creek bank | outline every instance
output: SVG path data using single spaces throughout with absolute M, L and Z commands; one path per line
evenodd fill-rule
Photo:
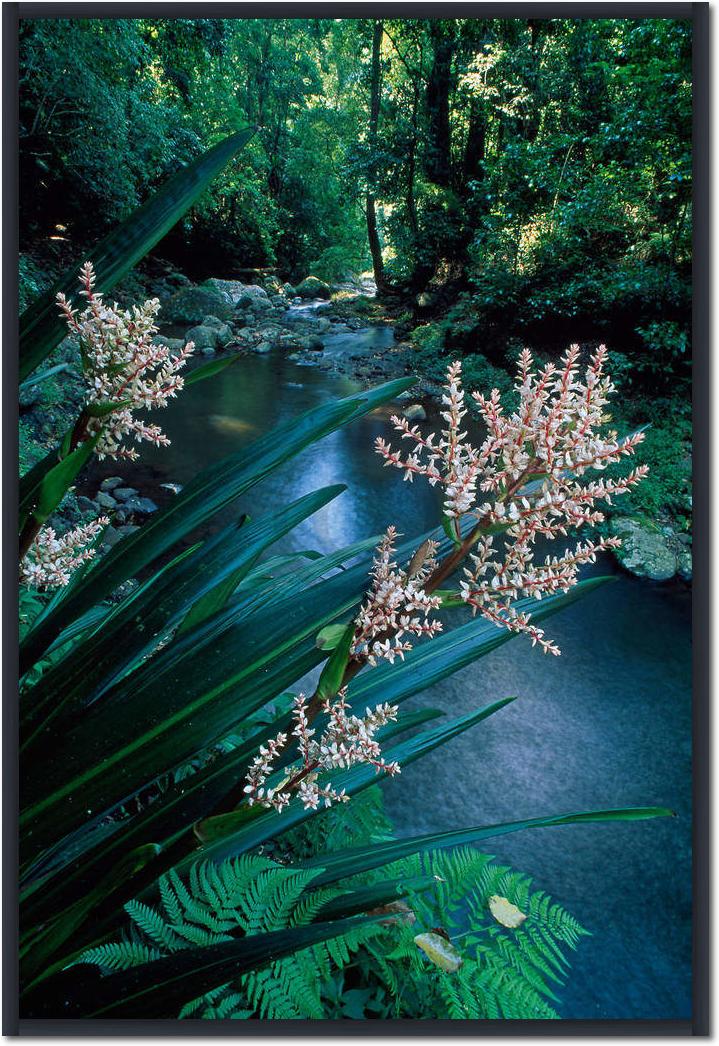
M 371 281 L 347 283 L 330 287 L 310 275 L 294 287 L 272 275 L 253 283 L 213 277 L 196 286 L 183 275 L 165 267 L 155 279 L 144 283 L 141 296 L 158 296 L 161 306 L 156 340 L 178 353 L 189 340 L 196 345 L 194 368 L 203 358 L 222 352 L 265 355 L 280 350 L 297 364 L 346 376 L 365 387 L 412 373 L 417 383 L 402 397 L 401 413 L 412 422 L 435 420 L 442 387 L 421 369 L 422 357 L 412 340 L 395 340 L 399 332 L 406 338 L 409 332 L 404 319 L 392 305 L 376 299 Z M 56 443 L 59 435 L 72 423 L 83 401 L 83 384 L 79 371 L 78 346 L 67 337 L 53 355 L 52 363 L 65 365 L 66 370 L 44 384 L 25 386 L 21 392 L 21 430 L 31 451 L 29 464 Z M 624 544 L 616 558 L 623 568 L 636 577 L 662 582 L 674 578 L 691 582 L 691 538 L 677 528 L 669 517 L 654 521 L 620 513 L 609 517 L 609 531 L 622 537 Z M 124 500 L 108 485 L 95 490 L 83 480 L 68 494 L 54 522 L 60 531 L 109 511 L 113 518 L 104 543 L 109 547 L 142 523 L 173 494 L 154 488 L 141 492 L 120 482 L 117 489 L 133 491 Z M 375 328 L 391 329 L 396 337 L 379 338 L 369 349 L 355 349 L 351 335 Z

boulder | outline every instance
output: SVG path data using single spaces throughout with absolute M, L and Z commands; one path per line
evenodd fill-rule
M 269 308 L 269 296 L 265 290 L 261 287 L 253 285 L 237 284 L 236 291 L 233 296 L 233 303 L 236 309 L 246 309 L 258 302 L 264 302 Z
M 139 529 L 139 526 L 135 524 L 123 524 L 117 528 L 117 533 L 124 537 L 129 535 L 135 532 Z
M 285 297 L 282 295 L 273 295 L 270 299 L 270 301 L 273 306 L 283 310 L 286 308 L 287 304 Z
M 225 346 L 233 339 L 233 332 L 231 327 L 216 316 L 208 315 L 203 318 L 202 322 L 202 326 L 211 328 L 217 331 L 220 345 Z
M 281 292 L 283 288 L 282 282 L 278 277 L 270 275 L 263 280 L 263 287 L 271 294 L 277 294 Z
M 285 295 L 290 299 L 295 297 L 296 293 L 294 288 L 290 283 L 285 283 L 282 288 Z
M 208 348 L 215 350 L 220 343 L 220 336 L 218 331 L 213 327 L 203 325 L 199 325 L 189 329 L 186 333 L 186 342 L 193 342 L 196 349 L 202 351 Z
M 169 349 L 171 353 L 179 353 L 184 347 L 184 339 L 170 338 L 163 336 L 157 336 L 153 338 L 153 343 L 165 346 Z
M 105 552 L 121 541 L 123 536 L 118 529 L 110 525 L 105 528 L 102 535 L 102 540 L 101 549 Z
M 324 344 L 321 338 L 314 336 L 310 336 L 300 339 L 299 343 L 302 348 L 308 351 L 319 352 L 324 352 Z
M 323 281 L 314 276 L 309 275 L 295 288 L 295 294 L 304 299 L 318 298 L 329 299 L 331 295 L 330 287 Z
M 677 556 L 668 543 L 667 536 L 650 522 L 631 517 L 618 517 L 611 520 L 610 529 L 612 534 L 622 539 L 622 545 L 616 552 L 618 560 L 627 571 L 638 577 L 658 581 L 667 580 L 673 577 L 677 571 Z
M 263 341 L 257 345 L 254 349 L 255 353 L 260 354 L 266 354 L 270 352 L 273 346 L 267 341 Z
M 255 329 L 249 326 L 245 326 L 235 331 L 235 340 L 241 343 L 246 343 L 252 341 L 256 335 Z
M 211 278 L 205 282 L 204 287 L 221 296 L 224 301 L 236 306 L 244 298 L 253 299 L 259 297 L 267 298 L 268 294 L 263 287 L 244 283 L 240 281 Z
M 114 488 L 121 487 L 125 481 L 120 477 L 112 476 L 104 479 L 101 483 L 99 489 L 102 491 L 112 491 Z
M 271 302 L 267 298 L 253 297 L 248 299 L 246 298 L 242 299 L 238 305 L 238 309 L 244 307 L 249 309 L 251 313 L 257 314 L 272 310 Z M 247 302 L 249 303 L 243 306 L 243 302 Z
M 77 497 L 77 503 L 78 507 L 83 514 L 88 513 L 94 516 L 96 516 L 98 512 L 98 504 L 93 500 L 81 495 Z
M 179 290 L 170 298 L 163 309 L 162 318 L 165 322 L 180 324 L 200 324 L 205 316 L 211 315 L 225 322 L 231 321 L 234 314 L 232 303 L 216 291 L 206 286 L 204 287 L 186 287 Z

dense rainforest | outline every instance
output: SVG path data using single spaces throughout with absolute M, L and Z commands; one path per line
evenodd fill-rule
M 688 401 L 691 349 L 691 25 L 683 20 L 461 19 L 177 19 L 23 20 L 21 30 L 21 291 L 24 303 L 61 262 L 78 261 L 84 247 L 126 215 L 167 177 L 229 131 L 251 124 L 258 129 L 252 141 L 156 250 L 194 280 L 262 269 L 294 282 L 310 274 L 332 283 L 372 269 L 376 286 L 401 335 L 411 332 L 417 369 L 439 378 L 448 354 L 468 357 L 465 372 L 491 385 L 524 343 L 555 355 L 570 342 L 608 342 L 625 393 L 642 407 L 627 422 L 675 423 L 669 438 L 648 437 L 655 468 L 641 508 L 687 518 Z
M 692 21 L 667 18 L 384 18 L 24 18 L 19 25 L 19 307 L 19 953 L 21 1018 L 337 1019 L 684 1019 L 691 1011 L 691 617 Z

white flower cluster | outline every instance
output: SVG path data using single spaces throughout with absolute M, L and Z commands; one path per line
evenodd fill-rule
M 393 416 L 392 421 L 404 439 L 411 439 L 417 448 L 404 459 L 379 436 L 376 441 L 376 449 L 385 459 L 386 464 L 400 468 L 405 471 L 404 479 L 411 482 L 415 474 L 425 476 L 431 485 L 441 484 L 445 487 L 444 512 L 451 518 L 457 518 L 469 510 L 474 503 L 477 479 L 480 468 L 476 450 L 465 442 L 467 433 L 461 431 L 461 423 L 467 412 L 464 406 L 464 394 L 461 387 L 461 364 L 457 361 L 449 366 L 446 389 L 442 397 L 443 410 L 440 414 L 447 424 L 435 444 L 436 434 L 431 432 L 425 439 L 416 425 L 411 427 L 406 419 Z
M 611 502 L 613 496 L 626 492 L 647 474 L 647 466 L 639 466 L 620 479 L 580 481 L 588 470 L 601 470 L 633 453 L 644 437 L 641 432 L 620 440 L 615 431 L 602 431 L 607 419 L 605 407 L 615 387 L 604 373 L 606 350 L 602 345 L 592 357 L 582 379 L 578 375 L 579 347 L 570 346 L 559 367 L 551 362 L 535 372 L 531 353 L 525 349 L 520 357 L 516 387 L 520 407 L 506 416 L 496 389 L 488 396 L 472 393 L 488 432 L 479 450 L 468 443 L 460 425 L 466 413 L 459 362 L 449 365 L 443 415 L 448 425 L 435 445 L 433 434 L 425 437 L 402 418 L 391 419 L 402 436 L 413 441 L 417 449 L 405 459 L 380 438 L 375 447 L 387 464 L 404 470 L 406 479 L 421 474 L 445 489 L 445 513 L 453 519 L 458 545 L 472 560 L 459 589 L 464 601 L 490 621 L 513 632 L 524 632 L 547 652 L 559 654 L 558 648 L 530 620 L 530 614 L 516 611 L 515 600 L 569 590 L 576 583 L 579 566 L 595 560 L 597 553 L 620 543 L 615 537 L 577 545 L 573 552 L 534 563 L 535 539 L 566 537 L 569 529 L 600 523 L 605 515 L 594 507 L 596 501 Z M 469 537 L 463 540 L 459 519 L 468 515 L 473 525 Z M 491 493 L 493 500 L 479 503 L 478 491 Z
M 437 543 L 428 540 L 413 559 L 406 573 L 401 572 L 393 558 L 397 533 L 395 527 L 389 527 L 373 561 L 372 584 L 356 620 L 356 631 L 351 650 L 353 657 L 375 665 L 378 659 L 385 659 L 393 663 L 396 656 L 404 659 L 404 653 L 412 648 L 412 643 L 403 637 L 411 635 L 432 637 L 442 630 L 442 624 L 437 620 L 427 620 L 430 612 L 441 607 L 441 598 L 428 595 L 422 585 L 436 565 L 434 555 L 437 549 Z
M 287 744 L 288 734 L 280 733 L 260 749 L 248 772 L 244 790 L 249 805 L 260 805 L 280 811 L 288 805 L 294 791 L 306 809 L 316 809 L 322 802 L 326 808 L 334 802 L 348 802 L 350 797 L 343 790 L 337 791 L 329 785 L 321 786 L 318 782 L 319 771 L 346 768 L 359 763 L 370 763 L 379 772 L 383 771 L 390 775 L 400 774 L 398 763 L 388 763 L 382 758 L 380 746 L 374 736 L 377 730 L 397 719 L 397 707 L 386 704 L 367 710 L 363 718 L 352 714 L 346 699 L 346 690 L 341 690 L 335 699 L 327 699 L 322 704 L 322 711 L 330 718 L 320 738 L 315 739 L 316 731 L 310 726 L 307 701 L 302 693 L 294 699 L 293 717 L 295 725 L 291 733 L 298 746 L 301 763 L 288 769 L 281 784 L 277 788 L 266 787 L 267 778 L 275 771 L 276 760 Z
M 57 301 L 71 333 L 80 340 L 84 372 L 88 385 L 86 408 L 90 415 L 86 428 L 86 435 L 101 434 L 95 449 L 98 457 L 137 459 L 137 450 L 122 443 L 128 435 L 137 442 L 148 441 L 158 446 L 170 444 L 168 438 L 157 425 L 148 424 L 132 415 L 135 410 L 161 408 L 183 388 L 184 380 L 178 373 L 185 365 L 194 348 L 190 341 L 178 355 L 172 357 L 167 346 L 152 342 L 157 330 L 155 319 L 160 307 L 158 299 L 147 300 L 142 306 L 133 306 L 132 311 L 119 309 L 117 302 L 111 307 L 103 303 L 102 295 L 94 292 L 95 275 L 92 263 L 86 261 L 81 270 L 81 294 L 89 303 L 82 312 L 72 308 L 64 294 L 57 294 Z
M 40 530 L 20 564 L 20 580 L 28 586 L 40 588 L 62 587 L 69 583 L 72 574 L 81 564 L 95 557 L 95 549 L 86 547 L 109 522 L 109 518 L 101 517 L 94 521 L 78 527 L 62 535 L 58 536 L 52 527 L 45 527 Z

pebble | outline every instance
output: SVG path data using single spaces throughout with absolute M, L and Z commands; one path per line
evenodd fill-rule
M 124 502 L 123 509 L 129 513 L 141 515 L 146 515 L 156 512 L 158 507 L 151 499 L 144 497 L 137 497 L 133 496 Z
M 127 536 L 135 532 L 140 529 L 138 525 L 134 524 L 125 524 L 117 528 L 117 533 L 121 535 L 122 537 Z
M 121 478 L 114 475 L 103 480 L 100 485 L 100 491 L 112 491 L 114 488 L 122 486 L 125 481 Z
M 81 512 L 96 514 L 98 510 L 98 503 L 91 499 L 81 495 L 77 497 L 77 505 Z
M 101 508 L 110 510 L 116 508 L 118 503 L 115 498 L 105 491 L 100 491 L 96 496 L 96 502 Z
M 137 489 L 130 487 L 118 487 L 113 489 L 113 493 L 112 496 L 119 501 L 125 502 L 131 498 L 137 496 L 139 492 Z
M 102 548 L 106 550 L 111 548 L 115 545 L 122 539 L 122 535 L 118 529 L 112 526 L 107 526 L 104 531 L 103 534 Z
M 415 420 L 419 421 L 426 420 L 427 415 L 423 405 L 414 403 L 405 408 L 402 412 L 406 420 Z
M 160 484 L 160 488 L 167 490 L 174 494 L 179 494 L 183 488 L 182 485 L 175 483 L 169 482 Z

